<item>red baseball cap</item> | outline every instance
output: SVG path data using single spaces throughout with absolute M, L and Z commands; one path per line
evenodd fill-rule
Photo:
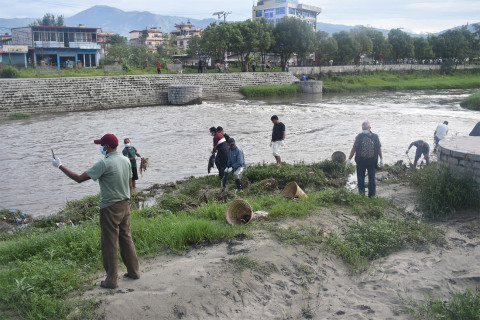
M 103 145 L 104 144 L 109 146 L 114 149 L 115 148 L 118 146 L 118 140 L 116 136 L 112 134 L 106 134 L 100 139 L 94 140 L 94 143 Z

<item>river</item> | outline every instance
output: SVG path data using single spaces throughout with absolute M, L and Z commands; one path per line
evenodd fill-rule
M 93 141 L 106 133 L 114 133 L 120 140 L 119 150 L 123 150 L 123 138 L 128 137 L 141 155 L 149 158 L 150 166 L 137 183 L 137 189 L 146 188 L 154 184 L 180 180 L 187 176 L 207 175 L 207 161 L 212 145 L 212 138 L 209 134 L 208 127 L 221 125 L 244 151 L 247 164 L 260 163 L 274 163 L 274 159 L 268 146 L 272 130 L 271 115 L 276 114 L 286 126 L 286 144 L 282 151 L 282 160 L 288 163 L 303 161 L 310 163 L 330 158 L 333 152 L 339 150 L 348 155 L 352 147 L 355 136 L 361 131 L 361 122 L 366 119 L 370 120 L 373 132 L 378 134 L 382 143 L 385 163 L 393 164 L 398 160 L 406 160 L 405 151 L 412 140 L 423 139 L 433 145 L 433 134 L 437 124 L 449 120 L 450 136 L 467 135 L 480 118 L 478 112 L 461 109 L 459 102 L 475 90 L 440 90 L 436 91 L 413 91 L 331 95 L 312 95 L 306 94 L 293 98 L 208 102 L 192 106 L 160 106 L 40 115 L 21 120 L 0 119 L 0 131 L 7 148 L 0 155 L 5 177 L 0 185 L 0 208 L 19 209 L 35 216 L 54 214 L 68 202 L 99 192 L 98 183 L 90 180 L 79 185 L 50 164 L 52 147 L 64 166 L 80 174 L 102 157 Z

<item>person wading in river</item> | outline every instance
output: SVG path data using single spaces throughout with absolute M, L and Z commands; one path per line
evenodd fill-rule
M 358 189 L 360 194 L 365 195 L 365 175 L 368 170 L 368 197 L 373 197 L 376 193 L 376 184 L 375 180 L 376 168 L 378 161 L 378 157 L 380 157 L 380 167 L 383 167 L 383 158 L 381 144 L 377 135 L 371 132 L 371 127 L 369 121 L 364 121 L 362 124 L 362 133 L 358 134 L 355 140 L 353 147 L 346 163 L 346 168 L 349 168 L 351 160 L 355 154 L 355 161 L 357 165 L 356 169 L 357 173 Z
M 118 245 L 120 245 L 121 257 L 128 271 L 124 276 L 131 279 L 140 279 L 139 264 L 130 230 L 130 208 L 129 201 L 132 191 L 132 173 L 130 161 L 117 151 L 118 139 L 114 134 L 106 134 L 101 138 L 93 142 L 100 145 L 100 152 L 106 157 L 96 163 L 89 169 L 80 175 L 73 172 L 63 166 L 59 158 L 52 157 L 52 165 L 60 170 L 73 180 L 79 183 L 92 179 L 96 182 L 97 178 L 100 186 L 100 213 L 101 245 L 103 265 L 107 274 L 105 281 L 101 281 L 100 287 L 112 289 L 117 288 L 118 268 Z

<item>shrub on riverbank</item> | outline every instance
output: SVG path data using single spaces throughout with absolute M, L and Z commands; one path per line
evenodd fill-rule
M 480 87 L 480 74 L 478 71 L 472 72 L 457 72 L 451 75 L 447 75 L 437 72 L 390 73 L 382 71 L 376 72 L 345 75 L 337 75 L 332 73 L 322 74 L 319 79 L 323 81 L 323 92 L 327 93 L 340 92 L 353 92 L 376 91 L 383 90 L 387 91 L 408 90 L 445 89 L 463 89 L 476 88 Z
M 435 162 L 424 168 L 415 172 L 411 177 L 411 182 L 418 190 L 420 206 L 426 217 L 435 219 L 442 218 L 455 213 L 456 210 L 474 208 L 480 206 L 480 200 L 478 194 L 478 188 L 475 181 L 471 175 L 458 176 L 449 170 L 443 169 L 439 170 Z
M 466 98 L 463 99 L 460 103 L 461 106 L 468 109 L 480 111 L 480 93 L 475 93 Z
M 5 66 L 0 72 L 0 78 L 18 78 L 20 75 L 19 70 L 16 68 L 12 66 Z
M 267 96 L 286 95 L 294 95 L 301 91 L 301 88 L 297 85 L 265 85 L 249 86 L 245 86 L 240 88 L 240 92 L 247 97 L 263 97 Z
M 28 118 L 31 116 L 29 114 L 21 113 L 12 113 L 14 114 L 9 114 L 8 118 L 11 120 L 16 120 Z

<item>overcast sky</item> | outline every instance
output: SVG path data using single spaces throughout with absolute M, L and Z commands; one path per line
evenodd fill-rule
M 385 29 L 402 28 L 406 31 L 418 33 L 438 32 L 456 26 L 480 22 L 480 0 L 459 0 L 455 1 L 435 0 L 412 1 L 408 0 L 311 0 L 299 1 L 301 3 L 322 7 L 322 12 L 318 17 L 319 22 L 350 25 L 361 25 Z M 100 4 L 115 7 L 124 11 L 148 11 L 156 14 L 180 16 L 198 19 L 217 17 L 212 16 L 213 12 L 222 11 L 231 12 L 226 21 L 239 21 L 251 18 L 251 9 L 255 1 L 249 0 L 99 0 L 0 0 L 0 18 L 40 18 L 47 12 L 68 17 L 95 5 Z

